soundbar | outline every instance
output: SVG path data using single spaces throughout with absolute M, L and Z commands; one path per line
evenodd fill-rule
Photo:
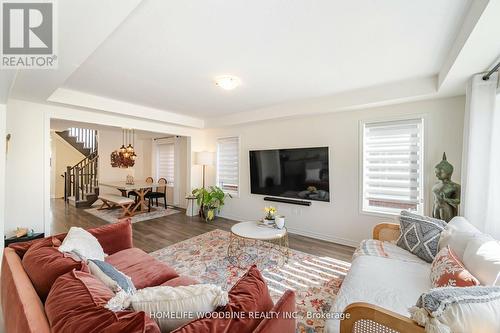
M 300 200 L 288 199 L 284 198 L 272 197 L 264 197 L 265 202 L 266 201 L 270 201 L 283 203 L 299 205 L 306 206 L 311 206 L 312 203 L 310 201 Z

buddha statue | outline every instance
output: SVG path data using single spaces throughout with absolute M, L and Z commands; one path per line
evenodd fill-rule
M 461 192 L 460 185 L 452 181 L 451 178 L 453 171 L 453 167 L 447 160 L 446 155 L 444 152 L 442 161 L 435 166 L 435 174 L 439 181 L 438 183 L 433 186 L 432 190 L 434 198 L 432 217 L 440 219 L 449 222 L 453 217 L 458 215 L 458 207 L 460 203 L 460 198 Z

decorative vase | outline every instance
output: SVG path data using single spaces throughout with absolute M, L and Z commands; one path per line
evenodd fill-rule
M 210 222 L 214 220 L 218 215 L 218 210 L 215 208 L 210 208 L 206 206 L 203 206 L 203 211 L 206 222 Z M 208 212 L 212 211 L 213 216 Z
M 283 228 L 285 224 L 285 217 L 283 216 L 279 216 L 281 217 L 276 217 L 274 221 L 276 225 L 277 228 L 279 229 L 283 229 Z

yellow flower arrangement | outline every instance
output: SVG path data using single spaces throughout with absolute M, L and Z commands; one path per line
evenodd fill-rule
M 273 220 L 274 219 L 276 214 L 277 214 L 277 209 L 275 207 L 271 206 L 264 208 L 264 211 L 266 214 L 265 218 L 269 220 Z

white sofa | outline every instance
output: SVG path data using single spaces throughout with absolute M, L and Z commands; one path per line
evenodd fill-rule
M 431 264 L 424 261 L 409 252 L 398 247 L 393 243 L 399 237 L 399 224 L 383 223 L 374 228 L 373 239 L 384 241 L 384 250 L 390 250 L 391 258 L 375 255 L 359 255 L 354 257 L 350 270 L 345 278 L 331 312 L 350 314 L 350 318 L 341 321 L 337 320 L 327 320 L 326 329 L 328 333 L 388 332 L 421 333 L 425 330 L 411 320 L 408 308 L 414 306 L 419 296 L 432 288 L 430 277 Z M 450 222 L 440 238 L 439 248 L 449 245 L 462 261 L 465 250 L 469 241 L 483 235 L 462 217 L 457 217 Z

